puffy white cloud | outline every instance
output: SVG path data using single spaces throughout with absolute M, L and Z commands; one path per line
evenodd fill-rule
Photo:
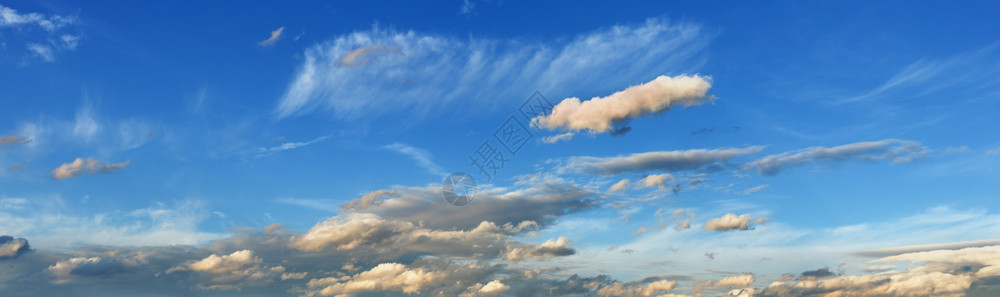
M 213 254 L 206 258 L 169 269 L 166 273 L 172 273 L 182 271 L 192 271 L 200 278 L 199 288 L 210 290 L 221 290 L 238 289 L 248 286 L 259 286 L 268 284 L 285 272 L 284 266 L 270 266 L 262 265 L 263 261 L 250 250 L 241 250 L 228 255 L 219 255 Z
M 652 174 L 647 176 L 639 181 L 639 185 L 643 188 L 647 188 L 656 186 L 662 189 L 673 180 L 673 176 L 669 174 L 663 173 L 665 174 Z
M 75 177 L 84 174 L 92 174 L 109 173 L 123 168 L 129 165 L 130 161 L 112 164 L 100 164 L 99 161 L 92 158 L 77 158 L 72 162 L 63 164 L 51 172 L 54 179 L 63 179 Z
M 505 292 L 509 290 L 511 287 L 503 283 L 499 280 L 493 280 L 485 285 L 478 283 L 472 286 L 468 287 L 466 291 L 458 297 L 474 297 L 481 296 L 485 297 L 490 296 L 496 296 Z
M 670 172 L 689 171 L 715 171 L 720 170 L 725 166 L 724 162 L 737 157 L 760 152 L 764 147 L 758 146 L 742 148 L 712 149 L 713 150 L 699 149 L 649 152 L 632 154 L 627 156 L 607 157 L 607 158 L 583 156 L 571 157 L 565 166 L 559 169 L 562 172 L 578 172 L 595 175 L 610 175 L 634 172 L 640 172 L 657 170 Z
M 430 270 L 420 267 L 410 269 L 405 265 L 397 263 L 383 263 L 371 269 L 349 277 L 332 277 L 309 280 L 308 286 L 319 290 L 310 291 L 308 295 L 332 296 L 342 294 L 351 294 L 367 292 L 398 291 L 407 294 L 416 294 L 429 287 L 437 286 L 449 281 L 447 272 Z
M 741 274 L 743 275 L 728 276 L 716 282 L 715 286 L 720 287 L 747 287 L 753 284 L 755 279 L 753 274 Z
M 104 277 L 116 274 L 125 273 L 137 269 L 142 265 L 147 264 L 148 253 L 136 253 L 121 255 L 115 252 L 109 252 L 102 256 L 86 257 L 76 257 L 61 261 L 49 266 L 46 270 L 52 278 L 52 282 L 56 284 L 64 284 L 79 279 L 90 277 Z
M 286 91 L 277 103 L 273 114 L 281 118 L 322 110 L 332 111 L 337 118 L 350 121 L 391 113 L 403 113 L 411 117 L 421 117 L 432 111 L 454 106 L 463 111 L 497 107 L 508 100 L 521 100 L 537 89 L 552 95 L 580 90 L 581 85 L 593 91 L 605 91 L 648 79 L 667 71 L 687 72 L 697 67 L 704 60 L 698 55 L 707 42 L 697 26 L 690 24 L 672 24 L 655 18 L 640 24 L 605 28 L 571 38 L 562 38 L 543 43 L 473 38 L 456 38 L 410 31 L 374 29 L 349 33 L 310 47 L 303 54 L 303 60 Z M 603 76 L 594 74 L 609 71 L 625 75 Z
M 531 247 L 515 247 L 508 250 L 504 256 L 505 259 L 511 261 L 518 261 L 531 258 L 547 258 L 555 256 L 566 256 L 574 254 L 575 250 L 571 248 L 569 239 L 565 237 L 558 237 L 560 238 L 548 240 L 537 246 Z
M 672 77 L 666 76 L 660 76 L 647 83 L 631 87 L 603 98 L 596 97 L 582 103 L 578 97 L 568 98 L 555 105 L 550 114 L 539 116 L 531 120 L 532 125 L 552 130 L 561 129 L 573 131 L 589 131 L 595 133 L 607 132 L 613 130 L 613 123 L 646 115 L 661 113 L 677 106 L 692 106 L 710 102 L 714 97 L 706 94 L 711 85 L 711 78 L 697 75 L 681 75 Z
M 743 231 L 751 229 L 752 225 L 766 222 L 770 219 L 765 217 L 754 219 L 752 219 L 750 214 L 736 215 L 731 213 L 727 213 L 721 217 L 708 220 L 703 227 L 705 230 L 720 231 L 725 231 L 738 230 Z
M 918 142 L 894 139 L 886 139 L 877 141 L 853 143 L 834 147 L 814 147 L 767 156 L 743 165 L 742 170 L 755 170 L 764 175 L 774 175 L 789 168 L 803 166 L 810 163 L 825 163 L 855 161 L 873 162 L 878 161 L 889 161 L 893 164 L 904 164 L 923 157 L 927 154 L 927 148 Z

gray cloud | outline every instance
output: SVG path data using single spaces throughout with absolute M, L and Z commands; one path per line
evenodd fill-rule
M 675 150 L 671 151 L 661 151 L 631 154 L 627 156 L 607 157 L 603 158 L 582 156 L 570 157 L 566 165 L 559 169 L 562 172 L 578 172 L 593 175 L 611 175 L 634 172 L 657 171 L 677 172 L 684 171 L 718 171 L 725 167 L 725 162 L 737 157 L 758 153 L 764 148 L 760 146 L 753 146 L 744 148 Z
M 833 147 L 814 147 L 767 156 L 743 165 L 742 170 L 754 170 L 763 175 L 773 176 L 782 171 L 790 168 L 803 166 L 812 163 L 836 163 L 852 161 L 868 162 L 889 161 L 893 164 L 903 164 L 927 156 L 928 149 L 918 142 L 893 139 L 886 139 L 881 141 L 859 142 Z
M 0 260 L 9 259 L 17 257 L 31 251 L 31 248 L 27 240 L 23 238 L 15 238 L 11 236 L 4 235 L 0 237 Z
M 0 147 L 9 147 L 14 145 L 27 143 L 31 141 L 27 137 L 14 135 L 9 135 L 7 136 L 0 136 Z

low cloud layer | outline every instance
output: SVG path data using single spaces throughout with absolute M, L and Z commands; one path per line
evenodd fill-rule
M 711 78 L 697 75 L 682 75 L 673 77 L 665 76 L 660 76 L 649 82 L 620 91 L 606 97 L 596 97 L 583 102 L 577 97 L 564 99 L 553 108 L 550 114 L 538 116 L 532 120 L 532 125 L 552 130 L 586 131 L 594 133 L 603 133 L 613 130 L 614 123 L 638 117 L 661 113 L 677 106 L 682 106 L 686 107 L 703 104 L 715 98 L 706 94 L 711 85 Z

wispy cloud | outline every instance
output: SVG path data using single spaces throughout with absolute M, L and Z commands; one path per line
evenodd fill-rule
M 572 132 L 566 132 L 568 133 L 564 133 L 556 135 L 543 137 L 541 140 L 544 143 L 549 144 L 553 144 L 562 141 L 567 141 L 571 140 L 574 136 L 575 134 Z
M 951 98 L 961 94 L 965 95 L 967 90 L 978 90 L 977 93 L 982 94 L 984 89 L 989 88 L 995 89 L 1000 83 L 1000 63 L 996 62 L 1000 56 L 998 52 L 999 44 L 993 44 L 977 50 L 957 54 L 950 57 L 934 59 L 928 58 L 919 60 L 903 68 L 887 81 L 870 91 L 860 95 L 835 101 L 839 104 L 885 99 L 891 97 L 898 99 L 909 99 L 939 92 L 948 92 L 947 97 Z
M 266 47 L 273 46 L 282 36 L 285 27 L 281 27 L 277 29 L 273 31 L 272 31 L 269 38 L 258 43 L 259 46 Z
M 803 166 L 810 163 L 834 163 L 850 161 L 889 161 L 895 164 L 901 164 L 925 157 L 928 153 L 927 148 L 918 142 L 894 139 L 887 139 L 879 141 L 859 142 L 833 147 L 814 147 L 778 154 L 766 156 L 757 160 L 742 165 L 742 170 L 755 170 L 764 175 L 774 175 L 789 168 Z
M 404 32 L 375 28 L 371 30 L 354 32 L 308 48 L 304 54 L 303 63 L 274 110 L 276 117 L 283 118 L 323 110 L 330 111 L 342 120 L 356 120 L 364 117 L 403 112 L 408 116 L 420 117 L 431 111 L 439 111 L 448 106 L 470 109 L 490 108 L 538 90 L 551 94 L 559 94 L 585 86 L 590 90 L 608 91 L 651 79 L 665 72 L 687 72 L 704 62 L 699 53 L 708 39 L 702 35 L 698 26 L 683 23 L 673 24 L 661 19 L 651 19 L 641 24 L 606 28 L 571 38 L 545 43 L 527 43 L 516 40 L 462 39 L 410 31 Z M 341 61 L 358 50 L 380 45 L 380 52 L 405 54 L 383 54 L 359 66 L 342 65 Z M 625 74 L 611 77 L 594 74 L 610 72 Z
M 443 168 L 433 162 L 431 154 L 425 150 L 404 144 L 399 143 L 396 143 L 382 147 L 408 156 L 414 160 L 421 167 L 428 173 L 442 177 L 449 174 Z
M 130 161 L 112 164 L 101 164 L 99 161 L 92 158 L 77 158 L 72 162 L 63 164 L 51 172 L 54 179 L 65 179 L 87 174 L 100 174 L 113 172 L 124 168 L 130 164 Z
M 66 33 L 64 29 L 76 24 L 78 18 L 70 16 L 48 15 L 40 13 L 22 13 L 12 8 L 0 5 L 0 30 L 8 28 L 14 28 L 13 33 L 28 36 L 25 47 L 31 55 L 35 56 L 46 62 L 55 62 L 56 51 L 70 51 L 75 50 L 79 43 L 79 33 L 72 34 Z M 34 33 L 34 28 L 42 29 L 43 33 Z
M 261 158 L 270 156 L 281 152 L 298 148 L 316 143 L 325 140 L 331 136 L 327 135 L 305 142 L 286 142 L 279 145 L 278 146 L 258 148 L 256 158 Z

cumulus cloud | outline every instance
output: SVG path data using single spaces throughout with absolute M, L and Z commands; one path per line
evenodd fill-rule
M 0 260 L 14 258 L 31 251 L 30 245 L 26 239 L 22 238 L 15 238 L 11 236 L 4 235 L 0 237 Z
M 647 188 L 656 186 L 662 189 L 673 180 L 673 176 L 669 174 L 663 173 L 665 174 L 652 174 L 647 176 L 639 181 L 639 185 L 643 188 Z
M 86 174 L 97 174 L 113 172 L 124 168 L 130 164 L 130 161 L 111 164 L 101 164 L 99 161 L 92 158 L 77 158 L 72 162 L 63 164 L 51 172 L 54 179 L 63 179 L 75 177 Z
M 721 287 L 747 287 L 753 284 L 755 280 L 753 274 L 741 274 L 743 275 L 728 276 L 718 281 L 714 286 Z
M 509 249 L 504 256 L 505 259 L 511 261 L 518 261 L 531 258 L 548 258 L 558 256 L 567 256 L 575 254 L 576 251 L 570 247 L 570 242 L 568 238 L 564 237 L 559 237 L 561 238 L 548 240 L 537 246 L 527 247 L 517 247 Z
M 345 204 L 341 205 L 341 209 L 348 210 L 360 210 L 367 209 L 374 206 L 381 204 L 381 199 L 387 197 L 393 197 L 398 196 L 397 192 L 392 190 L 388 190 L 382 189 L 383 190 L 378 190 L 367 193 L 360 198 L 352 200 Z
M 918 142 L 894 139 L 887 139 L 879 141 L 859 142 L 833 147 L 814 147 L 767 156 L 743 165 L 742 170 L 755 170 L 761 174 L 772 176 L 786 169 L 803 166 L 812 163 L 836 163 L 852 161 L 862 161 L 866 162 L 889 161 L 893 164 L 900 164 L 907 163 L 926 156 L 928 152 L 927 148 Z
M 565 172 L 579 172 L 594 175 L 610 175 L 634 172 L 641 172 L 657 170 L 670 172 L 689 171 L 716 171 L 724 168 L 725 162 L 737 157 L 758 153 L 764 148 L 760 146 L 754 146 L 746 148 L 708 149 L 699 149 L 649 152 L 632 154 L 627 156 L 605 157 L 607 158 L 583 156 L 571 157 L 565 165 L 558 170 Z
M 901 262 L 913 264 L 910 268 L 902 271 L 894 270 L 875 274 L 857 275 L 842 275 L 836 276 L 821 270 L 816 272 L 824 277 L 803 277 L 796 281 L 777 281 L 764 288 L 759 296 L 854 296 L 865 297 L 888 296 L 989 296 L 996 293 L 995 289 L 990 293 L 990 287 L 996 284 L 995 280 L 1000 274 L 1000 246 L 967 248 L 956 250 L 939 250 L 910 253 L 886 257 L 870 261 L 868 263 L 894 263 Z
M 259 286 L 268 284 L 285 272 L 284 266 L 264 266 L 260 258 L 255 256 L 251 250 L 241 250 L 228 255 L 219 255 L 213 254 L 206 258 L 169 269 L 167 273 L 186 271 L 193 272 L 199 279 L 199 288 L 210 290 L 224 290 L 237 289 L 249 286 Z
M 687 72 L 697 67 L 704 61 L 699 52 L 706 45 L 706 38 L 700 34 L 700 27 L 689 24 L 672 24 L 656 18 L 640 24 L 607 28 L 569 38 L 554 39 L 544 43 L 474 38 L 456 38 L 411 31 L 398 31 L 375 28 L 346 34 L 308 48 L 303 54 L 303 62 L 274 109 L 275 116 L 283 118 L 319 111 L 330 111 L 336 117 L 347 121 L 372 118 L 379 115 L 404 113 L 409 117 L 422 117 L 430 112 L 452 107 L 462 110 L 493 108 L 511 100 L 519 101 L 537 89 L 554 95 L 574 91 L 607 91 L 661 74 L 665 71 Z M 600 76 L 592 74 L 613 71 L 624 75 Z
M 270 36 L 269 38 L 258 43 L 258 45 L 262 47 L 266 47 L 273 46 L 282 36 L 285 27 L 279 27 L 279 28 L 271 32 Z
M 532 125 L 552 130 L 560 129 L 574 131 L 588 131 L 594 133 L 603 133 L 613 130 L 613 123 L 646 115 L 650 115 L 664 112 L 676 106 L 683 106 L 688 107 L 709 102 L 715 98 L 706 94 L 711 85 L 711 78 L 697 75 L 681 75 L 672 77 L 668 76 L 660 76 L 647 83 L 631 87 L 603 98 L 596 97 L 582 102 L 576 97 L 564 99 L 553 108 L 551 113 L 547 115 L 541 115 L 531 120 Z
M 543 137 L 541 140 L 544 143 L 549 144 L 553 144 L 562 141 L 568 141 L 572 139 L 574 137 L 575 133 L 571 132 L 566 132 L 568 133 L 564 133 L 556 135 Z
M 450 271 L 430 269 L 423 267 L 411 267 L 398 263 L 383 263 L 371 269 L 352 276 L 342 277 L 330 277 L 310 280 L 308 283 L 309 291 L 306 296 L 345 296 L 343 294 L 353 294 L 373 292 L 400 292 L 406 294 L 418 294 L 431 287 L 437 287 L 455 281 L 456 274 L 468 270 L 476 270 L 481 268 L 475 264 Z
M 504 284 L 499 280 L 494 280 L 484 285 L 479 283 L 469 287 L 463 294 L 459 295 L 459 297 L 472 297 L 481 296 L 485 297 L 490 296 L 496 296 L 509 290 L 510 286 Z
M 736 215 L 731 213 L 727 213 L 721 217 L 708 220 L 703 227 L 705 230 L 720 231 L 727 231 L 738 230 L 743 231 L 752 229 L 752 225 L 761 224 L 771 219 L 764 217 L 752 219 L 750 214 Z

